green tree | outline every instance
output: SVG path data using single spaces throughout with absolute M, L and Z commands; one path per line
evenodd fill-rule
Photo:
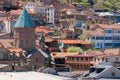
M 95 46 L 95 41 L 91 40 L 91 49 L 94 50 L 96 49 L 94 48 Z
M 20 0 L 23 2 L 28 2 L 30 0 Z
M 52 67 L 51 61 L 51 57 L 49 56 L 46 63 L 46 67 Z
M 86 39 L 86 35 L 85 34 L 81 34 L 80 36 L 80 40 L 85 40 Z
M 59 31 L 55 31 L 53 34 L 53 36 L 60 36 L 60 32 Z
M 82 0 L 76 0 L 74 1 L 78 3 L 84 1 Z
M 67 52 L 74 53 L 79 53 L 77 52 L 83 53 L 83 52 L 82 48 L 78 47 L 77 47 L 72 46 L 68 48 L 67 51 Z
M 88 0 L 88 2 L 92 7 L 94 4 L 94 0 Z
M 75 33 L 80 34 L 84 33 L 83 32 L 83 30 L 81 29 L 76 29 L 75 27 L 74 31 L 75 29 Z

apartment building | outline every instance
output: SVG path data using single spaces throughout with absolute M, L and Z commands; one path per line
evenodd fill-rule
M 88 70 L 90 66 L 97 65 L 102 62 L 102 57 L 103 57 L 106 55 L 101 52 L 99 52 L 95 51 L 97 52 L 93 51 L 95 52 L 91 51 L 93 52 L 88 52 L 88 54 L 81 54 L 83 53 L 72 55 L 66 56 L 66 63 L 65 61 L 66 65 L 68 65 L 74 70 Z
M 22 11 L 23 10 L 19 9 L 17 10 L 12 10 L 9 12 L 1 12 L 1 13 L 0 17 L 1 15 L 0 20 L 0 32 L 3 33 L 10 33 L 15 23 L 19 16 Z M 29 12 L 31 19 L 32 17 L 32 20 L 35 25 L 35 26 L 39 26 L 43 24 L 41 20 L 39 18 L 37 14 L 36 16 L 36 14 L 31 12 L 31 11 L 28 10 L 28 14 Z
M 117 67 L 119 67 L 120 65 L 120 49 L 107 49 L 103 52 L 106 54 L 108 54 L 108 56 L 104 57 L 104 58 L 101 64 L 104 65 L 111 65 Z
M 84 74 L 83 75 L 82 80 L 112 80 L 110 79 L 115 80 L 119 80 L 120 79 L 119 75 L 120 77 L 120 71 L 119 67 L 108 66 L 102 65 L 97 65 L 99 66 L 94 66 L 89 69 L 89 71 Z
M 40 15 L 40 17 L 44 19 L 46 23 L 50 23 L 54 24 L 54 9 L 53 5 L 43 5 L 42 3 L 28 2 L 25 6 L 26 9 L 32 12 Z
M 86 32 L 82 33 L 86 35 L 86 40 L 92 42 L 93 43 L 95 48 L 99 49 L 108 48 L 119 48 L 120 46 L 120 25 L 118 24 L 110 24 L 112 25 L 106 24 L 99 24 L 95 25 L 91 30 L 84 31 Z
M 18 8 L 19 4 L 18 0 L 0 0 L 0 8 L 10 9 L 11 8 Z
M 99 65 L 93 66 L 90 67 L 88 72 L 84 73 L 82 79 L 83 80 L 107 80 L 114 79 L 112 80 L 119 79 L 120 79 L 119 75 L 120 73 L 120 49 L 107 49 L 103 51 L 105 52 L 104 53 L 107 55 L 105 56 L 101 59 L 102 61 Z
M 23 65 L 26 69 L 30 70 L 34 69 L 35 70 L 39 68 L 44 66 L 45 62 L 46 59 L 47 59 L 48 55 L 39 48 L 36 48 L 36 44 L 35 27 L 36 27 L 32 21 L 32 20 L 26 9 L 24 8 L 18 19 L 15 24 L 13 28 L 13 30 L 14 34 L 13 39 L 0 39 L 0 45 L 1 43 L 0 51 L 1 55 L 0 56 L 0 63 L 4 64 L 5 63 L 9 65 L 15 64 L 14 65 L 18 64 L 22 62 L 23 62 L 23 63 L 22 67 Z M 46 58 L 44 57 L 43 53 L 44 55 L 45 53 Z M 29 59 L 28 61 L 26 60 Z M 23 45 L 24 44 L 26 45 Z M 24 58 L 21 58 L 22 57 Z

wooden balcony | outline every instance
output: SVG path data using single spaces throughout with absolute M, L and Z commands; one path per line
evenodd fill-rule
M 88 61 L 74 61 L 76 60 L 70 61 L 71 60 L 68 61 L 67 59 L 66 63 L 68 63 L 75 64 L 73 63 L 78 64 L 90 64 L 90 62 Z
M 50 47 L 49 50 L 51 52 L 55 52 L 59 51 L 59 48 L 57 47 Z

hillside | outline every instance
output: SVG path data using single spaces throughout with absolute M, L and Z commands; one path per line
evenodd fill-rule
M 85 9 L 90 8 L 91 8 L 91 7 L 95 9 L 105 9 L 111 11 L 115 11 L 120 9 L 120 5 L 119 7 L 120 3 L 120 0 L 60 0 L 61 5 L 62 4 L 68 1 L 71 1 L 75 3 L 80 4 L 84 7 L 82 8 L 87 8 Z M 25 2 L 26 1 L 31 1 L 29 0 L 20 0 Z
M 92 7 L 96 9 L 105 9 L 110 11 L 114 11 L 115 9 L 115 11 L 120 9 L 120 5 L 119 7 L 120 3 L 120 0 L 75 0 L 76 3 L 83 5 L 83 7 L 89 8 Z

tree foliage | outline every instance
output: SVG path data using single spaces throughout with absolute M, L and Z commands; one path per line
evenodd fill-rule
M 91 49 L 94 50 L 95 48 L 94 49 L 95 45 L 95 41 L 91 40 Z
M 94 0 L 88 0 L 88 2 L 92 7 L 94 4 Z
M 60 36 L 60 32 L 59 31 L 55 31 L 53 34 L 53 36 Z
M 77 52 L 83 53 L 83 51 L 80 47 L 76 47 L 72 46 L 68 48 L 67 51 L 67 52 L 74 53 L 79 53 Z
M 27 2 L 31 0 L 29 0 L 20 0 L 23 2 Z
M 86 39 L 86 35 L 85 34 L 81 34 L 80 36 L 80 40 L 85 40 Z
M 46 62 L 46 67 L 52 67 L 51 61 L 51 57 L 49 56 Z
M 93 8 L 95 8 L 95 9 L 105 9 L 110 11 L 115 11 L 120 9 L 120 6 L 119 5 L 120 5 L 120 0 L 74 0 L 77 3 L 82 5 L 82 7 L 85 7 L 85 8 L 90 8 L 90 6 L 92 6 Z M 88 4 L 90 4 L 88 5 Z M 89 5 L 91 5 L 89 6 Z M 87 5 L 87 6 L 86 6 Z

